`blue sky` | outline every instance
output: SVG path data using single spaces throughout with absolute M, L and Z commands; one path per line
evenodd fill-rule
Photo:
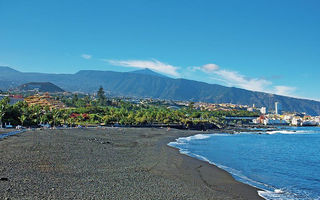
M 184 78 L 236 87 L 297 97 L 320 100 L 320 11 L 320 0 L 250 0 L 198 1 L 173 0 L 165 1 L 139 0 L 89 1 L 30 0 L 26 1 L 0 0 L 0 65 L 10 66 L 23 72 L 74 73 L 82 69 L 124 71 L 130 71 L 140 68 L 149 68 L 175 78 Z

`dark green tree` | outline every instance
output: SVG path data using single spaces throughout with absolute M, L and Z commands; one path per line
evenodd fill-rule
M 10 101 L 11 100 L 7 97 L 6 97 L 0 101 L 0 128 L 2 128 L 2 121 L 5 114 Z
M 99 105 L 103 105 L 101 106 L 105 105 L 106 99 L 105 93 L 103 88 L 101 85 L 97 93 L 98 101 Z
M 79 99 L 77 94 L 74 94 L 72 98 L 72 106 L 75 106 Z

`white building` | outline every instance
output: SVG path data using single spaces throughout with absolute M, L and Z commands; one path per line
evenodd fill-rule
M 265 107 L 261 107 L 260 112 L 265 115 L 266 113 L 267 115 L 267 108 Z
M 252 112 L 255 110 L 251 107 L 250 107 L 246 109 L 248 110 L 246 111 Z
M 320 124 L 320 116 L 318 116 L 314 118 L 314 122 L 315 121 Z
M 302 125 L 302 121 L 301 118 L 298 117 L 294 117 L 291 122 L 291 125 L 296 126 L 301 126 Z
M 282 107 L 280 103 L 279 102 L 275 102 L 275 114 L 277 115 L 281 115 L 282 111 Z
M 292 121 L 294 117 L 293 115 L 286 115 L 282 118 L 287 121 Z

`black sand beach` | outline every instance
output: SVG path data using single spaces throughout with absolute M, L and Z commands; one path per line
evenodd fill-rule
M 84 129 L 29 131 L 0 140 L 0 199 L 262 199 L 258 195 L 256 189 L 245 184 L 235 181 L 230 174 L 210 164 L 181 154 L 175 149 L 166 145 L 176 138 L 195 134 L 198 132 L 175 130 L 171 129 L 168 133 L 166 129 L 138 128 L 108 128 L 106 129 Z

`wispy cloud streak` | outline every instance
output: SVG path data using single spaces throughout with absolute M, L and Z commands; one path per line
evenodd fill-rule
M 92 58 L 92 55 L 86 54 L 82 54 L 81 57 L 88 60 Z
M 240 73 L 236 71 L 234 71 L 222 69 L 218 65 L 214 64 L 207 64 L 205 65 L 191 68 L 193 71 L 198 70 L 202 71 L 211 76 L 211 79 L 217 80 L 221 82 L 223 82 L 229 86 L 233 86 L 249 90 L 279 94 L 277 95 L 293 96 L 293 95 L 296 90 L 296 88 L 294 87 L 275 85 L 271 81 L 261 78 L 253 78 L 247 77 Z
M 140 68 L 144 69 L 146 68 L 159 72 L 173 76 L 177 77 L 181 75 L 177 72 L 178 68 L 178 67 L 164 63 L 154 59 L 152 60 L 113 60 L 103 59 L 103 61 L 107 62 L 112 65 L 117 66 L 127 67 Z
M 276 86 L 274 87 L 275 91 L 273 91 L 277 94 L 278 94 L 286 96 L 290 96 L 296 91 L 296 87 L 282 86 Z

